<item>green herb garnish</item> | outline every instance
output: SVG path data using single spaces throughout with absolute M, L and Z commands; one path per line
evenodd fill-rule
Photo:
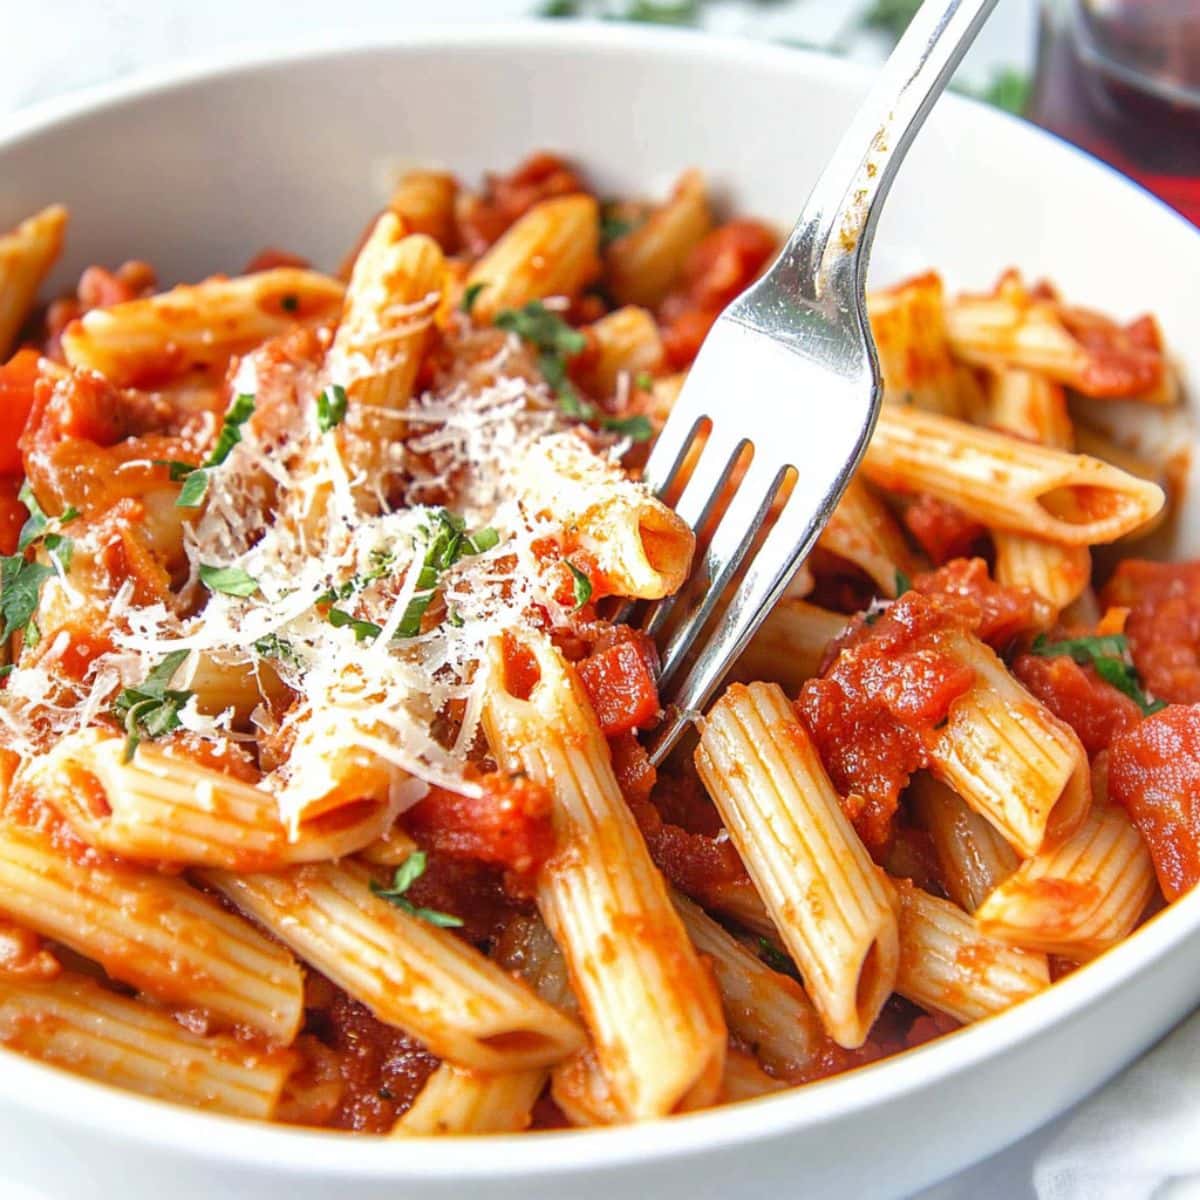
M 37 540 L 44 538 L 47 549 L 53 550 L 62 544 L 62 539 L 58 532 L 62 526 L 77 518 L 80 514 L 77 508 L 70 506 L 57 518 L 49 517 L 41 507 L 28 482 L 24 481 L 18 495 L 18 499 L 26 508 L 29 514 L 19 533 L 17 551 L 24 551 Z M 53 543 L 49 539 L 53 537 L 59 539 Z
M 1045 634 L 1039 634 L 1032 643 L 1032 653 L 1043 657 L 1068 656 L 1081 665 L 1092 665 L 1101 679 L 1131 698 L 1147 716 L 1166 708 L 1166 702 L 1149 698 L 1143 688 L 1138 673 L 1132 662 L 1126 634 L 1097 635 L 1063 640 L 1051 644 Z
M 343 610 L 332 606 L 328 611 L 327 618 L 334 627 L 348 627 L 352 629 L 357 642 L 377 638 L 383 628 L 379 625 L 370 621 L 357 618 Z
M 228 567 L 219 567 L 201 563 L 198 573 L 200 580 L 209 590 L 237 597 L 248 597 L 258 591 L 259 587 L 258 581 L 242 568 L 234 566 Z
M 189 650 L 181 649 L 167 654 L 149 673 L 144 681 L 136 687 L 123 689 L 114 702 L 113 714 L 122 724 L 127 734 L 123 762 L 131 761 L 142 739 L 155 739 L 181 726 L 178 713 L 192 696 L 190 691 L 169 689 L 170 681 L 188 656 Z
M 483 281 L 478 281 L 467 286 L 464 291 L 459 306 L 461 312 L 469 315 L 482 291 L 489 285 Z
M 908 575 L 898 567 L 895 572 L 895 587 L 897 598 L 912 589 L 912 582 Z
M 601 419 L 600 424 L 602 428 L 614 432 L 635 442 L 647 441 L 653 434 L 653 428 L 648 418 L 642 414 L 625 417 L 605 417 Z
M 334 384 L 323 390 L 317 398 L 316 407 L 316 421 L 319 432 L 327 433 L 342 423 L 346 415 L 348 404 L 347 393 L 341 385 Z
M 271 633 L 254 642 L 254 648 L 257 653 L 265 657 L 274 658 L 295 666 L 301 665 L 301 661 L 291 643 L 276 633 Z
M 395 870 L 391 886 L 387 888 L 372 880 L 369 887 L 372 893 L 410 915 L 442 928 L 455 928 L 464 926 L 461 918 L 436 910 L 415 906 L 406 896 L 407 889 L 426 872 L 427 856 L 424 851 L 415 851 Z
M 641 371 L 635 377 L 635 385 L 639 390 L 646 391 L 650 391 L 653 389 L 654 381 L 653 377 L 649 372 Z
M 24 632 L 28 646 L 35 645 L 40 635 L 31 623 L 37 608 L 42 584 L 56 573 L 54 566 L 25 559 L 26 551 L 40 543 L 63 572 L 69 570 L 73 552 L 73 541 L 58 532 L 62 525 L 74 520 L 79 514 L 77 509 L 69 506 L 60 517 L 52 518 L 45 515 L 27 482 L 20 489 L 19 498 L 30 513 L 19 534 L 17 553 L 0 558 L 0 617 L 3 621 L 0 640 L 5 640 L 16 632 Z
M 758 957 L 769 967 L 777 972 L 799 980 L 799 975 L 791 958 L 777 947 L 767 938 L 760 936 L 757 940 Z
M 577 567 L 569 560 L 564 560 L 571 573 L 573 581 L 573 592 L 575 603 L 573 611 L 578 612 L 590 599 L 593 593 L 593 586 L 588 575 Z
M 242 439 L 242 426 L 250 419 L 255 409 L 255 397 L 251 394 L 241 393 L 236 396 L 226 412 L 213 450 L 205 460 L 197 466 L 172 460 L 155 460 L 157 465 L 167 466 L 172 480 L 183 480 L 184 484 L 176 501 L 177 507 L 197 507 L 202 503 L 207 493 L 211 470 L 223 464 L 233 449 Z
M 583 351 L 587 344 L 586 337 L 556 314 L 548 310 L 540 300 L 533 300 L 520 309 L 506 309 L 497 314 L 494 323 L 500 329 L 516 334 L 539 351 L 538 366 L 547 383 L 559 398 L 560 406 L 567 415 L 588 419 L 595 413 L 593 407 L 580 399 L 567 377 L 567 361 Z

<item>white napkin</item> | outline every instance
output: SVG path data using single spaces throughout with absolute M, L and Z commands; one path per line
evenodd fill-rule
M 1040 1200 L 1200 1200 L 1200 1011 L 1167 1036 L 1152 1051 L 1080 1107 L 1036 1160 L 1033 1181 Z

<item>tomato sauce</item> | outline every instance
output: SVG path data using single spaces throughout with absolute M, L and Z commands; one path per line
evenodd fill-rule
M 900 794 L 913 772 L 929 765 L 928 742 L 935 728 L 946 719 L 951 705 L 974 685 L 974 672 L 945 649 L 946 636 L 972 630 L 980 618 L 977 607 L 956 597 L 926 596 L 912 590 L 904 594 L 871 624 L 859 617 L 836 646 L 822 677 L 805 682 L 796 705 L 851 819 L 867 846 L 877 851 L 887 844 Z
M 11 555 L 16 552 L 20 531 L 28 515 L 26 508 L 18 498 L 23 480 L 14 475 L 0 476 L 0 554 Z
M 904 510 L 902 516 L 903 523 L 930 559 L 936 564 L 941 565 L 954 558 L 970 555 L 978 550 L 987 537 L 986 527 L 953 504 L 923 492 Z
M 756 278 L 776 250 L 778 243 L 776 235 L 768 226 L 756 221 L 743 219 L 727 222 L 708 234 L 689 254 L 677 285 L 661 304 L 659 314 L 666 360 L 673 369 L 683 369 L 693 361 L 704 338 L 722 310 Z
M 592 655 L 577 664 L 580 678 L 604 734 L 609 737 L 649 725 L 659 716 L 660 708 L 653 664 L 634 641 L 623 641 Z
M 1200 703 L 1200 562 L 1172 564 L 1129 559 L 1121 563 L 1102 592 L 1103 603 L 1130 609 L 1125 628 L 1132 656 L 1146 689 L 1156 698 L 1179 704 Z
M 960 558 L 952 560 L 936 570 L 916 576 L 912 582 L 913 589 L 925 595 L 953 602 L 980 639 L 998 648 L 1034 626 L 1034 595 L 1026 589 L 1002 585 L 990 579 L 987 564 L 979 557 L 970 559 Z
M 1200 878 L 1200 705 L 1175 705 L 1145 719 L 1112 741 L 1108 765 L 1108 798 L 1124 807 L 1148 846 L 1163 893 L 1170 902 L 1192 888 Z
M 1093 757 L 1108 747 L 1116 737 L 1137 724 L 1142 718 L 1141 710 L 1133 700 L 1101 679 L 1091 665 L 1082 666 L 1066 655 L 1051 657 L 1021 654 L 1013 662 L 1012 671 L 1022 684 L 1056 716 L 1068 724 L 1075 731 L 1089 756 Z

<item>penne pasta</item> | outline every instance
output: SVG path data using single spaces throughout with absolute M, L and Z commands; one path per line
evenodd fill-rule
M 731 1048 L 727 1054 L 721 1094 L 721 1103 L 734 1103 L 777 1092 L 786 1088 L 786 1083 L 767 1074 L 753 1055 L 742 1050 Z
M 777 685 L 731 685 L 706 717 L 695 759 L 697 768 L 783 940 L 806 981 L 808 993 L 829 1035 L 843 1047 L 861 1046 L 893 986 L 898 954 L 894 900 L 889 886 L 854 833 L 809 738 Z
M 995 827 L 1021 856 L 1035 855 L 1043 844 L 1052 844 L 1069 836 L 1083 821 L 1091 800 L 1087 757 L 1074 731 L 1055 717 L 1010 674 L 996 654 L 974 636 L 957 633 L 943 647 L 976 674 L 972 688 L 952 704 L 944 727 L 931 733 L 928 744 L 933 773 Z
M 498 640 L 490 647 L 484 725 L 493 752 L 502 765 L 525 771 L 553 793 L 556 851 L 538 876 L 538 908 L 567 960 L 571 981 L 595 1045 L 597 1060 L 623 1114 L 636 1119 L 711 1103 L 719 1087 L 726 1035 L 716 990 L 695 955 L 616 783 L 607 747 L 578 678 L 548 641 L 531 637 L 513 646 Z M 514 653 L 520 666 L 509 671 Z
M 1018 949 L 982 935 L 969 915 L 951 902 L 935 897 L 906 881 L 894 881 L 899 899 L 900 964 L 896 982 L 896 992 L 921 1007 L 946 1014 L 965 1024 L 994 1015 L 1045 989 L 1051 983 L 1046 955 Z
M 646 308 L 630 305 L 613 311 L 592 324 L 589 330 L 593 358 L 577 374 L 580 383 L 592 394 L 602 397 L 614 396 L 621 385 L 622 376 L 626 377 L 625 387 L 631 387 L 638 374 L 656 372 L 663 363 L 663 344 L 654 317 Z
M 395 808 L 386 803 L 366 799 L 303 823 L 292 839 L 280 818 L 277 800 L 267 791 L 171 750 L 144 744 L 130 761 L 125 761 L 125 737 L 92 728 L 61 739 L 55 749 L 22 772 L 24 783 L 66 820 L 78 837 L 89 845 L 126 859 L 243 870 L 259 870 L 338 857 L 361 849 L 383 836 L 394 819 Z
M 0 973 L 0 1045 L 97 1081 L 161 1099 L 217 1113 L 262 1120 L 271 1119 L 295 1060 L 291 1051 L 264 1051 L 231 1036 L 194 1034 L 169 1015 L 137 1000 L 115 994 L 88 977 L 68 972 L 51 981 L 15 980 Z
M 620 303 L 654 307 L 664 298 L 679 275 L 689 254 L 713 226 L 703 177 L 699 171 L 688 170 L 680 177 L 668 201 L 653 211 L 644 223 L 610 244 L 605 253 L 606 278 L 612 293 Z
M 288 1043 L 297 1033 L 303 1014 L 302 973 L 288 952 L 212 900 L 177 878 L 63 853 L 50 835 L 5 821 L 0 822 L 0 910 L 28 927 L 99 963 L 110 976 L 172 1005 L 206 1009 L 229 1023 L 250 1026 L 279 1042 Z
M 676 892 L 672 898 L 695 949 L 710 960 L 730 1033 L 753 1048 L 759 1061 L 780 1073 L 802 1071 L 829 1043 L 814 1007 L 796 981 L 770 968 L 695 904 Z
M 471 268 L 464 286 L 479 289 L 471 312 L 480 322 L 491 322 L 499 312 L 553 296 L 575 296 L 598 270 L 599 210 L 595 199 L 585 194 L 574 194 L 541 201 L 519 218 Z
M 306 961 L 369 1008 L 379 1020 L 406 1030 L 439 1056 L 459 1066 L 495 1073 L 544 1067 L 569 1055 L 583 1043 L 577 1026 L 452 933 L 396 907 L 371 892 L 372 875 L 362 866 L 351 861 L 300 866 L 275 874 L 240 875 L 206 870 L 202 878 Z
M 943 287 L 941 277 L 935 272 L 929 272 L 888 288 L 871 292 L 867 298 L 868 316 L 879 359 L 886 403 L 912 405 L 923 410 L 953 416 L 962 416 L 962 403 L 958 393 L 958 371 L 951 356 L 945 328 Z
M 626 1123 L 629 1119 L 625 1110 L 615 1094 L 610 1080 L 598 1062 L 595 1050 L 590 1048 L 561 1063 L 552 1073 L 551 1096 L 571 1124 L 580 1127 L 607 1126 Z
M 67 208 L 53 204 L 23 221 L 13 230 L 0 236 L 0 363 L 4 362 L 14 348 L 18 334 L 34 303 L 38 290 L 61 252 L 68 220 Z
M 392 1135 L 405 1137 L 497 1134 L 521 1132 L 529 1126 L 533 1107 L 547 1080 L 547 1070 L 538 1068 L 489 1075 L 471 1071 L 444 1062 L 429 1078 L 412 1105 L 394 1127 Z
M 627 479 L 620 470 L 599 459 L 576 434 L 557 434 L 540 439 L 531 448 L 518 470 L 522 505 L 534 516 L 554 511 L 568 531 L 564 554 L 581 549 L 596 566 L 597 579 L 593 583 L 596 596 L 611 594 L 643 599 L 657 599 L 674 593 L 688 576 L 695 539 L 687 524 L 646 488 Z
M 1142 526 L 1157 514 L 1165 499 L 1160 488 L 1094 459 L 1024 442 L 1015 438 L 909 408 L 887 406 L 882 412 L 861 467 L 868 479 L 876 485 L 904 492 L 927 492 L 958 507 L 990 526 L 1075 546 L 1109 542 Z
M 788 693 L 795 693 L 806 680 L 817 675 L 829 644 L 847 628 L 850 618 L 799 599 L 784 599 L 778 603 L 755 633 L 733 669 L 741 682 L 762 681 L 779 683 Z
M 921 826 L 930 835 L 940 870 L 940 880 L 951 899 L 967 913 L 973 913 L 991 891 L 1016 870 L 1020 862 L 1018 855 L 995 827 L 984 817 L 973 811 L 951 789 L 923 771 L 913 778 L 907 793 L 913 812 Z
M 63 352 L 70 366 L 96 371 L 116 385 L 131 386 L 169 376 L 183 375 L 200 368 L 223 368 L 230 358 L 300 323 L 315 324 L 333 322 L 342 303 L 343 288 L 337 281 L 313 271 L 294 268 L 276 268 L 237 278 L 214 277 L 194 285 L 183 285 L 158 295 L 90 311 L 67 328 L 62 337 Z
M 458 243 L 455 210 L 458 186 L 454 176 L 448 172 L 421 169 L 405 172 L 393 190 L 388 202 L 388 209 L 399 218 L 406 232 L 425 235 L 433 239 L 445 253 L 453 253 Z
M 889 510 L 860 479 L 852 479 L 819 538 L 818 546 L 861 569 L 878 587 L 883 595 L 893 598 L 897 595 L 898 579 L 903 575 L 911 578 L 920 568 Z
M 1097 806 L 1074 836 L 1023 863 L 1017 871 L 997 886 L 975 912 L 975 921 L 982 934 L 1005 943 L 1084 962 L 1127 936 L 1141 917 L 1157 888 L 1153 865 L 1144 842 L 1121 808 L 1113 806 Z

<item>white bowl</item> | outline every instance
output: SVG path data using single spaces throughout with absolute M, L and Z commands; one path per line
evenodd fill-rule
M 69 250 L 55 282 L 66 283 L 86 264 L 144 256 L 170 280 L 234 269 L 267 242 L 334 264 L 383 198 L 388 164 L 440 161 L 470 175 L 546 146 L 576 156 L 605 190 L 660 190 L 685 165 L 704 166 L 723 201 L 741 211 L 789 222 L 865 87 L 866 75 L 848 64 L 789 50 L 628 27 L 530 26 L 404 33 L 389 45 L 328 47 L 184 70 L 44 107 L 0 136 L 0 229 L 52 199 L 71 205 Z M 359 1200 L 487 1195 L 489 1200 L 612 1197 L 898 1196 L 981 1158 L 1064 1110 L 1146 1048 L 1200 1000 L 1200 900 L 1197 894 L 1168 910 L 1121 947 L 1015 1010 L 944 1040 L 843 1077 L 747 1104 L 638 1127 L 510 1138 L 390 1142 L 253 1125 L 141 1100 L 0 1051 L 1 1172 L 54 1196 L 324 1198 L 338 1191 Z M 957 283 L 985 285 L 1010 263 L 1054 278 L 1071 297 L 1125 315 L 1154 310 L 1192 379 L 1200 379 L 1200 342 L 1195 338 L 1200 235 L 1182 219 L 1098 163 L 1014 119 L 952 96 L 943 99 L 905 166 L 877 237 L 877 279 L 936 265 Z

